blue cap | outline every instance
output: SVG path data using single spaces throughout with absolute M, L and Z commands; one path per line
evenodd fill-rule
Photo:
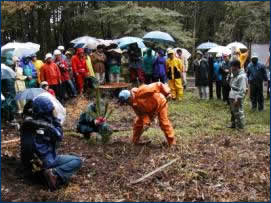
M 128 90 L 123 90 L 119 93 L 119 97 L 118 95 L 120 101 L 123 102 L 129 101 L 128 100 L 131 96 L 131 92 Z

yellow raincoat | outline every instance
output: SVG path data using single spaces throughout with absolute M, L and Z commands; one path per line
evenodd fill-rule
M 179 59 L 175 57 L 172 59 L 168 58 L 166 62 L 166 66 L 167 74 L 169 81 L 169 86 L 171 90 L 172 98 L 175 99 L 181 100 L 181 99 L 183 96 L 183 88 L 182 79 L 183 65 L 180 59 Z
M 90 56 L 87 56 L 86 59 L 86 64 L 89 71 L 88 74 L 88 76 L 93 77 L 95 77 L 95 75 L 92 64 Z
M 40 75 L 41 67 L 43 66 L 43 62 L 41 60 L 37 60 L 33 62 L 32 60 L 32 62 L 35 67 L 37 74 L 37 80 L 40 85 L 41 80 L 40 79 Z

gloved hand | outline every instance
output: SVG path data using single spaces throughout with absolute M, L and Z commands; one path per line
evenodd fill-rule
M 106 119 L 103 117 L 99 117 L 94 120 L 95 125 L 100 125 L 106 122 Z

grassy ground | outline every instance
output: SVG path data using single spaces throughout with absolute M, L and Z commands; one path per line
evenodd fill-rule
M 141 140 L 151 140 L 152 144 L 140 146 L 134 146 L 130 143 L 131 129 L 135 116 L 130 107 L 114 105 L 115 109 L 110 120 L 111 124 L 117 128 L 127 130 L 113 133 L 111 142 L 105 145 L 89 143 L 77 137 L 71 136 L 70 131 L 75 131 L 75 125 L 80 113 L 86 106 L 88 102 L 85 98 L 74 101 L 67 105 L 68 116 L 65 126 L 65 137 L 60 147 L 59 153 L 65 153 L 74 152 L 83 158 L 83 166 L 71 180 L 70 184 L 55 192 L 50 192 L 43 186 L 31 183 L 22 177 L 18 164 L 19 156 L 19 147 L 2 150 L 1 192 L 3 201 L 270 201 L 270 137 L 269 130 L 270 126 L 269 101 L 265 104 L 266 110 L 262 112 L 250 112 L 249 99 L 245 101 L 246 128 L 242 132 L 226 128 L 230 121 L 230 113 L 227 105 L 215 99 L 211 101 L 200 101 L 197 97 L 196 93 L 186 92 L 183 102 L 169 102 L 169 117 L 173 124 L 177 140 L 177 146 L 172 148 L 166 148 L 162 143 L 165 139 L 157 123 L 153 123 L 152 127 L 141 136 Z M 137 184 L 131 185 L 129 182 L 137 179 L 176 158 L 180 159 L 168 167 Z M 4 130 L 2 135 L 9 132 Z

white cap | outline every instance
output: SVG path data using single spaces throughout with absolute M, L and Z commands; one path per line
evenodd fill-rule
M 48 82 L 46 81 L 44 81 L 40 83 L 40 86 L 41 88 L 46 85 L 48 86 Z
M 54 55 L 61 55 L 61 51 L 59 49 L 55 49 L 57 50 L 54 50 Z
M 64 46 L 61 45 L 56 48 L 59 50 L 64 51 L 65 47 L 64 49 Z
M 255 54 L 253 54 L 251 58 L 251 59 L 253 58 L 257 58 L 259 57 Z
M 46 60 L 53 57 L 51 53 L 47 53 L 45 56 L 45 60 Z
M 217 52 L 216 57 L 222 57 L 222 53 L 218 53 Z

